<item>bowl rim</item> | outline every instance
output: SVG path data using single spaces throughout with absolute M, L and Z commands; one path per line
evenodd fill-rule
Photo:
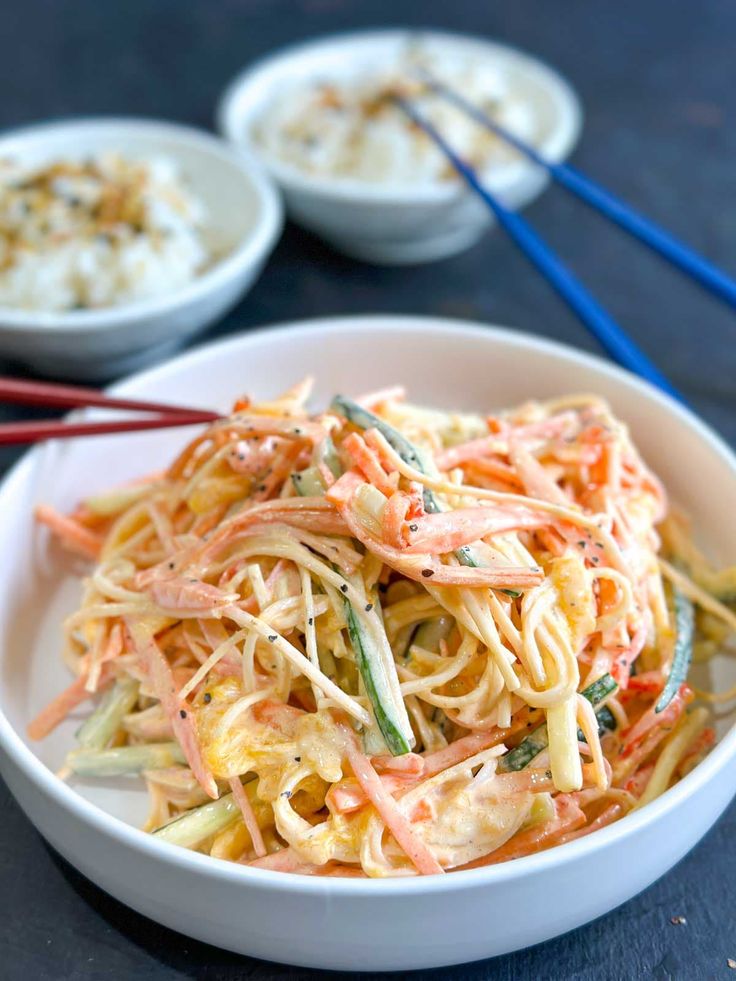
M 400 877 L 377 880 L 303 876 L 239 865 L 166 843 L 112 815 L 85 799 L 48 769 L 21 738 L 0 707 L 0 749 L 38 790 L 81 822 L 118 842 L 166 865 L 249 888 L 323 896 L 368 897 L 406 896 L 490 887 L 580 860 L 645 830 L 695 795 L 736 757 L 736 723 L 727 731 L 710 753 L 690 773 L 654 801 L 595 833 L 544 851 L 493 866 L 462 871 L 443 876 Z M 224 356 L 266 336 L 276 344 L 287 342 L 296 332 L 312 334 L 316 342 L 354 330 L 398 329 L 421 337 L 429 334 L 451 336 L 453 341 L 486 339 L 560 359 L 600 375 L 659 405 L 703 440 L 730 467 L 736 480 L 736 456 L 727 444 L 689 409 L 634 375 L 593 355 L 533 334 L 481 322 L 439 317 L 376 314 L 337 316 L 282 322 L 199 346 L 163 364 L 131 375 L 109 388 L 115 394 L 140 394 L 139 385 L 149 386 L 214 350 Z M 23 480 L 43 447 L 38 447 L 25 454 L 0 483 L 0 502 L 15 483 Z
M 367 202 L 421 206 L 455 200 L 468 192 L 462 185 L 430 180 L 417 185 L 372 183 L 355 178 L 322 177 L 305 173 L 295 166 L 258 151 L 244 126 L 263 105 L 262 100 L 257 100 L 243 114 L 237 108 L 243 92 L 256 85 L 261 74 L 282 63 L 286 65 L 291 57 L 309 53 L 311 49 L 416 36 L 436 42 L 466 43 L 512 59 L 527 72 L 545 79 L 554 97 L 556 121 L 550 134 L 538 149 L 555 162 L 565 159 L 577 144 L 582 127 L 583 111 L 579 96 L 569 81 L 555 68 L 542 59 L 516 46 L 493 38 L 440 29 L 398 26 L 392 27 L 330 33 L 283 46 L 250 63 L 228 83 L 218 101 L 215 118 L 217 130 L 230 144 L 254 154 L 277 182 L 289 191 L 319 195 L 342 202 L 360 200 Z M 514 187 L 522 177 L 534 172 L 534 165 L 523 159 L 513 159 L 503 164 L 490 167 L 482 175 L 497 194 Z
M 158 136 L 164 136 L 177 143 L 201 150 L 220 163 L 231 167 L 256 196 L 258 207 L 256 221 L 224 256 L 182 288 L 154 297 L 114 306 L 62 312 L 26 309 L 0 305 L 0 331 L 75 331 L 86 333 L 111 330 L 142 319 L 173 314 L 219 290 L 244 270 L 254 265 L 273 248 L 283 228 L 284 216 L 282 198 L 262 163 L 255 154 L 234 147 L 215 134 L 187 125 L 145 117 L 96 115 L 60 119 L 31 124 L 0 133 L 0 155 L 4 154 L 7 144 L 42 143 L 45 137 L 86 133 L 105 135 L 120 130 L 123 138 L 132 133 L 153 140 Z M 176 159 L 176 147 L 166 149 L 166 155 Z

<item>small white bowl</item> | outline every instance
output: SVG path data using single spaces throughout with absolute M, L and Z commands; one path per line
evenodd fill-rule
M 458 253 L 472 245 L 493 222 L 482 201 L 458 182 L 435 182 L 409 186 L 312 176 L 261 151 L 252 130 L 277 94 L 300 83 L 348 78 L 397 55 L 411 40 L 441 46 L 443 51 L 485 58 L 507 77 L 513 90 L 534 109 L 538 149 L 554 162 L 566 158 L 578 139 L 582 116 L 579 100 L 567 82 L 552 68 L 512 47 L 477 38 L 441 32 L 400 29 L 343 34 L 290 47 L 247 68 L 227 88 L 218 107 L 218 128 L 230 142 L 259 155 L 283 191 L 290 217 L 348 255 L 380 264 L 410 264 L 431 261 Z M 509 207 L 517 209 L 535 199 L 549 181 L 544 171 L 520 158 L 507 163 L 491 165 L 484 174 L 486 185 Z
M 84 379 L 109 378 L 158 360 L 221 317 L 240 300 L 255 280 L 277 240 L 284 222 L 280 197 L 256 159 L 234 152 L 215 136 L 187 127 L 149 120 L 108 117 L 35 125 L 0 136 L 0 155 L 35 165 L 58 159 L 76 159 L 107 151 L 117 151 L 130 158 L 168 157 L 175 161 L 185 182 L 207 208 L 208 243 L 222 257 L 185 287 L 153 298 L 111 307 L 64 312 L 32 311 L 0 306 L 0 355 L 25 363 L 47 375 Z
M 24 736 L 26 723 L 70 681 L 59 655 L 61 620 L 78 605 L 81 585 L 46 547 L 46 536 L 33 525 L 32 506 L 42 499 L 65 510 L 102 486 L 160 469 L 189 435 L 169 431 L 47 444 L 25 457 L 0 487 L 0 719 L 0 772 L 30 819 L 61 854 L 108 893 L 156 921 L 192 937 L 252 956 L 325 969 L 374 971 L 437 967 L 502 954 L 558 935 L 612 910 L 664 874 L 700 839 L 724 809 L 736 790 L 736 734 L 733 710 L 718 716 L 718 744 L 702 763 L 652 804 L 589 836 L 536 855 L 492 867 L 424 878 L 369 880 L 296 876 L 228 863 L 166 844 L 138 830 L 147 810 L 146 793 L 135 780 L 87 782 L 71 787 L 53 776 L 73 742 L 79 718 L 68 720 L 49 740 L 30 745 Z M 736 459 L 724 443 L 685 409 L 646 384 L 600 360 L 529 335 L 448 320 L 381 316 L 317 321 L 254 332 L 201 348 L 116 386 L 115 393 L 172 402 L 193 401 L 224 409 L 243 389 L 256 397 L 271 396 L 307 373 L 317 377 L 315 405 L 326 404 L 337 388 L 351 395 L 401 381 L 414 400 L 444 407 L 486 411 L 528 399 L 589 390 L 608 398 L 675 499 L 689 512 L 704 545 L 717 561 L 736 561 Z M 708 663 L 719 691 L 736 682 L 736 662 L 725 656 Z

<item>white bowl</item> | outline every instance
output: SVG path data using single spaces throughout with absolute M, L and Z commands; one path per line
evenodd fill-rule
M 283 191 L 290 217 L 350 256 L 382 264 L 421 263 L 452 255 L 470 247 L 493 222 L 480 199 L 458 182 L 437 182 L 411 186 L 374 184 L 352 179 L 317 178 L 262 152 L 253 137 L 253 127 L 278 92 L 302 82 L 349 77 L 402 51 L 408 40 L 421 40 L 454 52 L 488 58 L 509 80 L 512 87 L 532 107 L 539 137 L 538 149 L 554 162 L 566 158 L 577 141 L 582 117 L 579 101 L 567 82 L 553 69 L 514 48 L 487 40 L 442 32 L 401 29 L 353 33 L 312 41 L 285 49 L 249 67 L 230 84 L 218 105 L 218 128 L 229 141 L 259 155 Z M 541 169 L 522 159 L 489 167 L 484 176 L 486 184 L 510 208 L 520 208 L 538 196 L 549 180 Z
M 370 880 L 300 877 L 231 864 L 160 842 L 135 828 L 146 812 L 146 797 L 135 782 L 68 786 L 53 775 L 71 744 L 78 721 L 69 720 L 56 736 L 30 746 L 23 735 L 27 721 L 69 680 L 58 655 L 60 618 L 76 606 L 80 589 L 46 547 L 46 536 L 33 528 L 31 506 L 41 499 L 69 509 L 82 493 L 159 468 L 185 439 L 185 433 L 161 432 L 44 446 L 25 457 L 0 488 L 0 554 L 0 771 L 26 813 L 55 849 L 104 890 L 149 917 L 194 938 L 258 957 L 327 969 L 370 970 L 426 968 L 488 957 L 543 941 L 601 915 L 636 894 L 673 866 L 716 820 L 736 790 L 736 732 L 722 720 L 719 743 L 698 767 L 653 803 L 601 831 L 549 851 L 498 866 L 429 878 Z M 245 335 L 201 348 L 115 387 L 116 392 L 177 402 L 196 396 L 203 405 L 224 406 L 244 389 L 258 396 L 275 393 L 309 371 L 317 377 L 316 402 L 326 402 L 336 390 L 354 393 L 396 382 L 406 383 L 413 398 L 447 407 L 486 410 L 526 399 L 583 390 L 600 392 L 630 424 L 642 451 L 692 517 L 703 540 L 718 560 L 736 560 L 736 459 L 726 446 L 688 411 L 621 370 L 570 349 L 522 334 L 446 320 L 382 316 L 315 321 Z M 714 664 L 714 682 L 720 687 L 735 681 L 733 660 Z
M 122 118 L 95 118 L 76 121 L 40 124 L 0 136 L 0 157 L 10 157 L 34 165 L 57 159 L 75 159 L 106 151 L 118 151 L 131 158 L 165 156 L 174 160 L 194 194 L 202 200 L 208 212 L 209 244 L 223 257 L 185 287 L 157 297 L 113 307 L 65 312 L 38 312 L 0 306 L 0 355 L 23 362 L 46 374 L 84 379 L 113 377 L 159 359 L 221 317 L 241 299 L 259 274 L 280 233 L 283 222 L 281 199 L 257 161 L 245 154 L 237 154 L 216 137 L 189 127 L 152 121 Z

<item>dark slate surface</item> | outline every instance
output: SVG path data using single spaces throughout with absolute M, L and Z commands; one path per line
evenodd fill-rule
M 736 7 L 731 0 L 650 0 L 634 5 L 591 0 L 457 0 L 399 4 L 385 0 L 208 0 L 130 0 L 120 3 L 85 0 L 6 0 L 2 18 L 0 125 L 6 127 L 52 117 L 98 113 L 140 114 L 210 127 L 218 92 L 240 66 L 278 45 L 328 31 L 401 22 L 476 32 L 526 47 L 559 67 L 579 89 L 588 115 L 576 161 L 736 273 L 734 45 Z M 0 976 L 11 981 L 102 978 L 180 979 L 309 978 L 319 974 L 240 958 L 190 941 L 149 922 L 110 899 L 50 853 L 4 789 L 0 787 Z M 338 313 L 388 311 L 451 315 L 513 325 L 594 350 L 581 328 L 501 238 L 491 235 L 470 252 L 439 265 L 385 271 L 345 260 L 299 230 L 289 228 L 257 287 L 213 335 L 291 318 Z M 706 979 L 735 977 L 726 960 L 736 956 L 736 852 L 736 807 L 732 807 L 711 833 L 674 871 L 633 901 L 599 921 L 530 951 L 424 976 L 512 981 L 544 979 Z M 559 193 L 546 194 L 528 213 L 708 420 L 732 442 L 736 439 L 736 328 L 732 316 Z M 672 916 L 686 916 L 687 924 L 672 925 Z

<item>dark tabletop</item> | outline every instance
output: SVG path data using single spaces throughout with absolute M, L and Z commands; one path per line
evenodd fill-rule
M 575 161 L 731 271 L 736 273 L 736 87 L 734 83 L 736 7 L 732 0 L 640 0 L 639 4 L 584 0 L 425 0 L 418 2 L 387 0 L 199 0 L 7 0 L 0 7 L 0 128 L 61 116 L 104 113 L 145 115 L 211 127 L 216 100 L 227 80 L 247 62 L 284 43 L 337 30 L 404 23 L 473 32 L 513 43 L 552 62 L 581 93 L 587 119 Z M 31 981 L 65 978 L 217 979 L 313 977 L 318 973 L 262 963 L 192 942 L 133 913 L 90 884 L 47 848 L 0 783 L 0 979 Z M 596 350 L 579 325 L 499 234 L 490 235 L 468 253 L 436 265 L 384 270 L 345 259 L 295 227 L 289 227 L 254 291 L 210 336 L 264 323 L 329 314 L 384 312 L 440 314 L 507 324 Z M 519 981 L 543 979 L 736 979 L 726 960 L 736 957 L 736 804 L 681 865 L 641 895 L 599 921 L 536 948 L 488 962 L 416 976 Z M 711 424 L 736 443 L 736 326 L 724 309 L 557 191 L 534 204 L 527 213 Z

